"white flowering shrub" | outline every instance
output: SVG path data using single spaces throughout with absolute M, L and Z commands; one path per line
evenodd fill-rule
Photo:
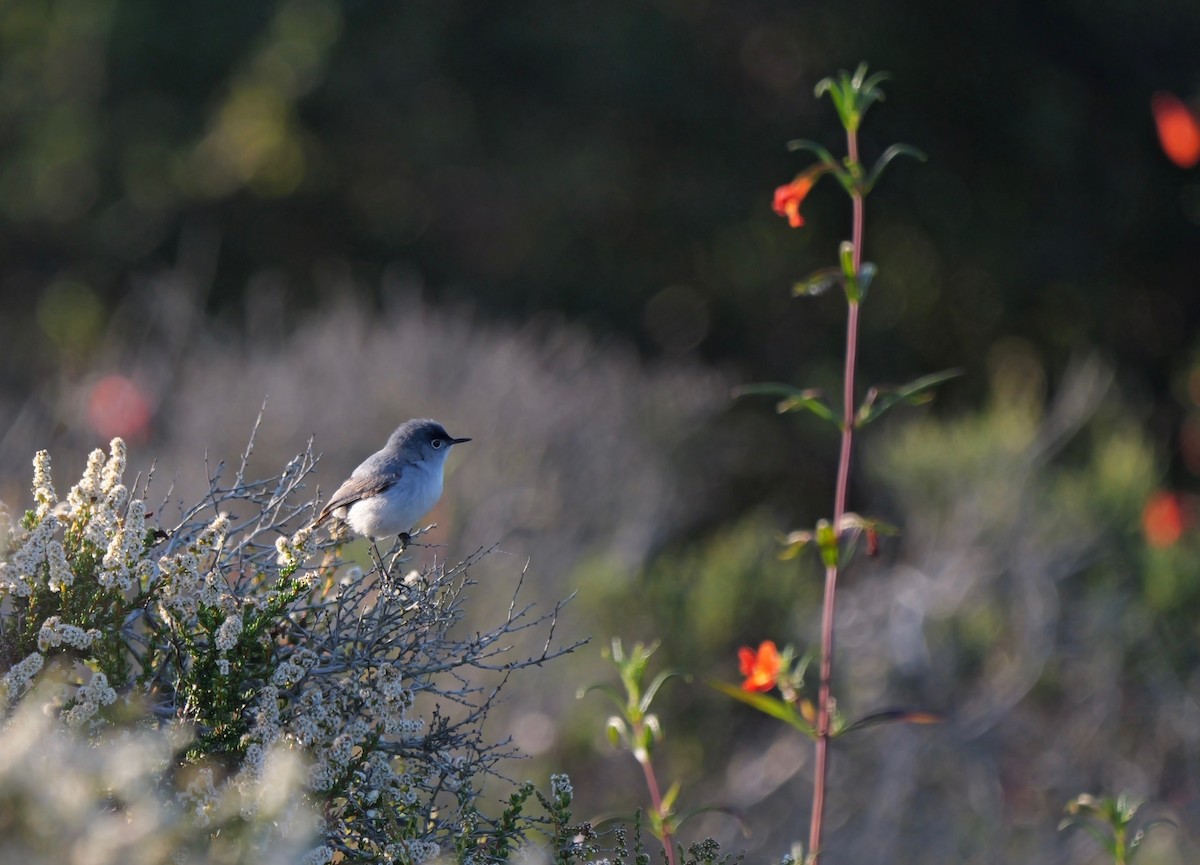
M 316 861 L 313 848 L 320 819 L 303 789 L 303 766 L 297 754 L 282 749 L 271 756 L 270 768 L 257 787 L 247 788 L 215 784 L 212 769 L 180 766 L 178 755 L 187 745 L 187 730 L 181 726 L 119 728 L 109 725 L 86 736 L 80 730 L 64 730 L 42 711 L 44 702 L 52 700 L 53 683 L 43 683 L 31 697 L 20 701 L 5 721 L 0 758 L 0 862 L 27 865 L 291 865 Z M 246 810 L 253 810 L 254 819 L 245 819 Z
M 0 717 L 8 725 L 32 702 L 82 736 L 100 740 L 131 717 L 152 717 L 160 729 L 188 729 L 169 761 L 187 783 L 173 791 L 174 800 L 203 825 L 235 798 L 242 819 L 255 820 L 265 779 L 277 776 L 282 754 L 303 760 L 303 797 L 324 816 L 320 845 L 308 852 L 308 862 L 418 863 L 448 856 L 475 861 L 503 856 L 530 824 L 516 798 L 498 819 L 485 818 L 478 802 L 481 783 L 512 750 L 483 736 L 482 725 L 509 675 L 520 668 L 543 663 L 573 648 L 552 643 L 558 607 L 544 614 L 513 599 L 492 630 L 456 634 L 477 554 L 456 565 L 402 573 L 403 560 L 365 572 L 340 562 L 336 539 L 320 545 L 307 527 L 315 504 L 304 500 L 300 488 L 316 463 L 311 448 L 294 458 L 276 478 L 248 482 L 245 455 L 230 485 L 214 476 L 208 496 L 169 527 L 154 512 L 124 485 L 125 444 L 115 438 L 108 453 L 94 451 L 81 480 L 60 500 L 53 484 L 50 455 L 40 451 L 34 461 L 33 507 L 15 522 L 5 512 L 0 529 Z M 537 652 L 515 656 L 514 643 L 527 630 L 539 631 Z M 38 688 L 53 679 L 59 688 Z

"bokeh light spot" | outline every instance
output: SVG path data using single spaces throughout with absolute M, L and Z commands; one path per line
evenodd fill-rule
M 144 441 L 148 437 L 151 415 L 151 402 L 144 390 L 127 377 L 117 374 L 111 374 L 98 379 L 89 392 L 87 402 L 87 418 L 91 429 L 104 439 L 120 436 L 132 442 Z
M 48 287 L 38 303 L 36 312 L 38 323 L 49 338 L 63 351 L 74 352 L 85 352 L 94 342 L 100 333 L 103 321 L 103 307 L 95 292 L 87 285 L 71 280 L 61 280 L 53 283 Z
M 1145 506 L 1142 517 L 1143 529 L 1147 542 L 1152 546 L 1162 548 L 1173 546 L 1182 536 L 1184 528 L 1184 513 L 1178 496 L 1170 493 L 1160 492 L 1150 497 Z
M 1200 162 L 1200 117 L 1176 96 L 1170 93 L 1163 92 L 1152 95 L 1152 109 L 1161 146 L 1164 152 L 1170 160 L 1180 167 L 1189 168 Z

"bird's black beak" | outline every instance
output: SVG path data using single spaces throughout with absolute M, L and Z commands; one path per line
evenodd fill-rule
M 472 440 L 471 438 L 451 438 L 450 441 L 451 445 L 458 444 L 468 442 Z

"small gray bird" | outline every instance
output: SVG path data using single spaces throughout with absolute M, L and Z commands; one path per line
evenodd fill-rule
M 403 423 L 392 433 L 384 447 L 364 460 L 330 498 L 313 525 L 318 526 L 331 516 L 344 520 L 353 531 L 374 541 L 381 537 L 399 534 L 404 542 L 408 541 L 407 531 L 436 504 L 442 493 L 444 464 L 451 447 L 472 439 L 451 437 L 441 424 L 431 419 L 412 419 Z

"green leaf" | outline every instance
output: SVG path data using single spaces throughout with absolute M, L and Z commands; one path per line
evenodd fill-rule
M 790 385 L 779 383 L 759 383 L 740 386 L 734 390 L 734 397 L 753 396 L 763 396 L 782 397 L 775 408 L 780 414 L 800 411 L 808 411 L 840 428 L 840 423 L 831 410 L 821 399 L 821 391 L 814 389 L 802 390 Z
M 1082 818 L 1076 817 L 1065 817 L 1058 825 L 1058 830 L 1061 831 L 1074 826 L 1081 827 L 1091 835 L 1109 855 L 1113 855 L 1115 848 L 1115 843 L 1111 838 L 1102 833 L 1099 829 Z
M 792 532 L 785 536 L 777 538 L 784 548 L 779 555 L 779 560 L 786 561 L 796 558 L 804 548 L 815 540 L 812 531 L 801 530 Z
M 1147 822 L 1139 830 L 1129 844 L 1131 850 L 1136 849 L 1144 839 L 1146 834 L 1152 829 L 1164 825 L 1170 826 L 1173 828 L 1178 828 L 1177 824 L 1172 820 L 1165 818 L 1158 818 Z
M 591 692 L 596 691 L 601 693 L 610 698 L 617 707 L 619 709 L 623 711 L 626 706 L 625 702 L 618 693 L 614 689 L 607 685 L 598 683 L 585 688 L 581 688 L 577 690 L 577 699 L 581 699 Z
M 891 74 L 886 72 L 876 72 L 868 78 L 861 84 L 860 88 L 863 92 L 868 94 L 878 90 L 878 86 L 883 82 L 892 78 Z M 873 97 L 879 101 L 884 101 L 884 94 L 880 91 Z M 865 73 L 865 63 L 862 68 Z
M 821 519 L 816 523 L 816 539 L 823 563 L 828 568 L 836 568 L 839 563 L 839 542 L 838 533 L 828 520 Z
M 876 265 L 870 262 L 864 262 L 861 266 L 857 281 L 858 292 L 860 300 L 866 297 L 869 288 L 878 270 Z
M 856 276 L 854 264 L 854 244 L 850 241 L 846 240 L 841 242 L 839 246 L 839 258 L 843 274 L 847 280 L 852 280 Z
M 858 276 L 855 267 L 855 249 L 853 243 L 849 241 L 843 241 L 839 246 L 839 257 L 843 275 L 843 283 L 848 301 L 852 304 L 860 303 L 862 293 L 859 287 Z
M 676 780 L 661 798 L 661 813 L 664 818 L 671 814 L 673 810 L 674 804 L 681 790 L 681 782 Z
M 929 724 L 940 723 L 945 719 L 940 715 L 931 712 L 896 709 L 888 709 L 869 714 L 849 724 L 836 732 L 838 736 L 877 725 L 894 722 L 916 724 Z
M 874 165 L 864 186 L 864 192 L 869 192 L 881 177 L 885 169 L 894 158 L 901 155 L 909 156 L 923 162 L 927 161 L 927 156 L 917 148 L 903 144 L 896 144 L 887 148 Z
M 710 686 L 723 693 L 770 716 L 782 721 L 814 739 L 817 732 L 799 713 L 792 704 L 772 695 L 746 691 L 738 686 L 718 681 L 709 681 Z
M 663 684 L 670 679 L 676 677 L 687 680 L 691 677 L 681 671 L 669 670 L 661 672 L 655 677 L 647 688 L 639 703 L 639 707 L 643 713 L 647 712 L 654 697 Z
M 887 411 L 899 403 L 919 404 L 930 400 L 933 396 L 927 391 L 946 381 L 961 375 L 963 371 L 952 369 L 931 374 L 895 388 L 871 388 L 858 411 L 855 420 L 855 429 L 861 428 L 880 417 Z
M 686 821 L 695 816 L 706 813 L 722 813 L 734 819 L 744 837 L 749 837 L 750 829 L 741 813 L 730 806 L 709 805 L 695 808 L 674 816 L 673 821 L 676 828 L 680 828 Z
M 804 139 L 795 139 L 787 143 L 787 148 L 790 152 L 807 151 L 812 153 L 817 156 L 820 161 L 832 170 L 837 170 L 838 164 L 830 152 L 819 143 Z
M 842 278 L 839 268 L 833 267 L 817 270 L 801 281 L 794 283 L 792 288 L 793 296 L 818 296 L 824 293 Z
M 622 740 L 628 740 L 628 730 L 622 719 L 612 715 L 608 720 L 605 726 L 605 734 L 613 748 L 620 747 Z

